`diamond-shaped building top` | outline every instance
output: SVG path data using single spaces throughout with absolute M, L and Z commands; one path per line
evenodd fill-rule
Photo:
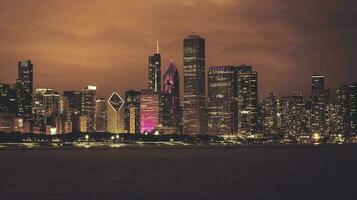
M 121 110 L 122 107 L 124 103 L 123 99 L 119 96 L 117 92 L 113 92 L 111 96 L 108 101 L 111 106 L 114 110 L 118 112 L 120 110 Z

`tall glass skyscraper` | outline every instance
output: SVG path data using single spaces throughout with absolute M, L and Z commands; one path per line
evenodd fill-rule
M 258 130 L 258 75 L 256 71 L 253 71 L 251 66 L 242 65 L 242 66 L 237 67 L 238 73 L 238 95 L 237 93 L 238 99 L 238 134 L 241 136 L 251 136 L 256 134 Z
M 153 92 L 160 92 L 161 90 L 161 57 L 159 51 L 158 42 L 157 45 L 157 51 L 153 55 L 148 57 L 148 88 Z
M 82 90 L 82 110 L 81 115 L 85 116 L 86 120 L 86 131 L 89 132 L 95 132 L 95 111 L 96 91 L 96 86 L 88 86 Z
M 68 113 L 66 114 L 68 119 L 66 120 L 69 121 L 72 123 L 72 132 L 80 132 L 80 121 L 82 102 L 82 92 L 80 91 L 64 91 L 62 96 L 68 100 Z
M 325 89 L 325 85 L 324 76 L 322 75 L 313 75 L 312 78 L 311 100 L 312 111 L 311 120 L 311 132 L 313 133 L 324 134 L 326 128 L 325 125 L 326 119 L 325 121 L 326 115 L 325 113 L 329 99 L 329 91 Z
M 16 89 L 17 105 L 18 113 L 17 111 L 18 116 L 23 118 L 24 120 L 28 120 L 31 118 L 32 112 L 32 108 L 33 86 L 33 64 L 29 61 L 20 61 L 18 64 L 18 78 L 16 82 Z
M 233 66 L 215 66 L 209 68 L 208 77 L 208 110 L 207 108 L 208 116 L 208 134 L 213 135 L 230 135 L 237 134 L 238 123 L 237 102 L 237 69 Z
M 186 134 L 205 134 L 207 126 L 206 117 L 206 107 L 205 84 L 205 39 L 197 35 L 191 35 L 187 37 L 183 40 L 184 50 L 184 91 L 183 124 L 184 122 L 183 133 Z
M 178 71 L 175 65 L 171 60 L 170 64 L 167 69 L 165 73 L 163 78 L 164 78 L 163 82 L 164 86 L 163 95 L 163 111 L 162 115 L 163 119 L 162 120 L 163 126 L 174 128 L 177 132 L 179 129 L 179 125 L 180 121 L 179 117 L 179 108 L 180 104 L 179 99 L 179 76 Z

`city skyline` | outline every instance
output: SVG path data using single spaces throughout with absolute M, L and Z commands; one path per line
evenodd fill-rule
M 13 199 L 168 199 L 202 199 L 206 200 L 249 199 L 356 199 L 357 173 L 357 79 L 357 25 L 357 0 L 129 0 L 0 0 L 0 177 L 0 200 Z
M 0 79 L 4 82 L 11 83 L 16 77 L 16 63 L 20 60 L 31 60 L 36 67 L 34 77 L 41 77 L 34 81 L 34 88 L 50 87 L 61 93 L 64 90 L 80 90 L 84 85 L 97 84 L 99 97 L 106 97 L 117 90 L 122 97 L 127 89 L 139 90 L 147 86 L 147 56 L 156 52 L 156 40 L 160 40 L 161 66 L 168 66 L 172 57 L 181 75 L 183 74 L 182 37 L 194 32 L 206 39 L 206 72 L 209 66 L 251 64 L 259 74 L 259 97 L 266 97 L 272 89 L 278 96 L 284 96 L 295 90 L 303 91 L 305 97 L 310 95 L 310 76 L 318 71 L 325 75 L 327 88 L 334 91 L 337 84 L 355 82 L 356 62 L 353 58 L 353 52 L 356 52 L 356 33 L 353 27 L 353 1 L 345 1 L 341 3 L 334 1 L 317 1 L 310 4 L 272 0 L 263 13 L 255 13 L 261 6 L 259 1 L 223 1 L 209 1 L 203 4 L 198 1 L 167 2 L 153 1 L 135 6 L 131 3 L 122 4 L 120 9 L 127 10 L 123 13 L 97 2 L 90 2 L 85 6 L 74 2 L 69 10 L 65 1 L 47 2 L 40 5 L 30 1 L 17 4 L 16 1 L 1 3 L 6 9 L 0 14 L 5 23 L 0 25 L 1 35 L 0 40 L 3 44 L 0 48 L 0 56 L 2 63 L 0 70 Z M 146 11 L 154 7 L 164 8 L 165 12 L 156 15 Z M 136 10 L 141 11 L 126 23 L 122 20 Z M 192 18 L 192 14 L 182 15 L 194 10 L 201 15 L 200 19 Z M 213 16 L 210 12 L 214 7 L 220 16 Z M 138 78 L 127 78 L 134 70 Z M 175 17 L 170 15 L 172 7 L 177 10 Z M 50 11 L 56 8 L 54 12 L 39 12 L 45 8 Z M 270 19 L 270 24 L 264 24 L 264 18 Z M 88 17 L 86 10 L 92 12 Z M 158 23 L 147 23 L 152 20 Z M 183 80 L 180 87 L 183 91 Z M 171 21 L 162 20 L 167 18 Z M 52 26 L 58 24 L 57 28 Z
M 18 78 L 11 84 L 0 83 L 0 130 L 50 134 L 63 134 L 79 132 L 84 133 L 106 132 L 113 133 L 126 133 L 159 134 L 210 135 L 216 135 L 245 138 L 280 138 L 304 142 L 308 139 L 317 141 L 321 138 L 327 138 L 340 141 L 342 136 L 350 137 L 356 135 L 356 83 L 351 84 L 339 83 L 335 89 L 337 102 L 331 101 L 331 92 L 326 86 L 325 74 L 311 74 L 311 94 L 305 101 L 302 91 L 296 91 L 276 99 L 275 93 L 271 91 L 267 99 L 259 98 L 258 94 L 259 88 L 258 72 L 251 65 L 227 66 L 222 65 L 209 67 L 208 78 L 206 76 L 206 40 L 202 36 L 191 34 L 183 38 L 184 74 L 183 72 L 184 94 L 180 103 L 180 75 L 172 59 L 163 77 L 161 71 L 161 59 L 158 42 L 156 53 L 148 57 L 147 70 L 147 88 L 143 88 L 140 92 L 130 89 L 125 92 L 125 102 L 117 92 L 113 92 L 108 100 L 97 96 L 97 85 L 88 85 L 80 91 L 64 91 L 63 95 L 49 87 L 41 88 L 35 88 L 34 96 L 33 82 L 38 78 L 34 74 L 34 66 L 31 60 L 18 62 Z

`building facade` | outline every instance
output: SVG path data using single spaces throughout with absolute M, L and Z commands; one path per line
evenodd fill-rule
M 282 112 L 281 109 L 281 101 L 277 98 L 273 92 L 270 92 L 268 97 L 262 101 L 260 108 L 261 110 L 260 115 L 261 113 L 262 129 L 262 133 L 266 136 L 274 136 L 278 134 L 279 134 L 282 122 L 281 117 Z
M 177 134 L 179 130 L 180 121 L 179 110 L 180 102 L 179 95 L 180 97 L 179 82 L 179 76 L 178 71 L 175 65 L 171 60 L 170 64 L 167 69 L 163 77 L 163 81 L 164 86 L 163 93 L 163 102 L 162 121 L 162 125 L 166 127 L 170 127 L 174 129 Z
M 329 100 L 329 91 L 325 89 L 325 83 L 324 76 L 322 75 L 314 75 L 312 76 L 311 97 L 311 132 L 312 134 L 317 133 L 321 135 L 327 134 L 326 133 L 326 111 Z
M 258 132 L 259 126 L 258 128 L 259 123 L 258 118 L 258 75 L 256 71 L 253 71 L 251 66 L 242 65 L 242 66 L 237 67 L 238 73 L 238 95 L 237 93 L 238 99 L 238 134 L 241 136 L 255 136 Z
M 157 51 L 153 55 L 148 57 L 148 89 L 154 92 L 160 92 L 161 90 L 161 56 L 160 56 L 158 44 L 157 45 Z
M 152 92 L 151 90 L 144 90 L 141 92 L 140 101 L 140 125 L 141 133 L 153 133 L 162 123 L 162 95 L 159 93 Z
M 124 133 L 124 107 L 123 109 L 124 102 L 117 92 L 113 92 L 109 99 L 108 98 L 107 119 L 107 131 L 111 133 Z
M 211 135 L 232 135 L 237 134 L 238 122 L 237 97 L 237 71 L 236 67 L 232 66 L 215 66 L 209 68 L 208 77 L 208 106 L 207 110 L 208 116 L 208 126 L 207 133 Z
M 311 117 L 311 105 L 305 102 L 303 98 L 302 92 L 294 92 L 287 96 L 281 98 L 281 116 L 282 122 L 281 131 L 284 137 L 287 138 L 297 139 L 300 138 L 308 138 L 310 135 L 311 123 L 310 125 Z
M 184 92 L 183 121 L 183 133 L 191 135 L 194 134 L 206 134 L 207 125 L 206 116 L 205 74 L 205 39 L 199 36 L 195 35 L 190 35 L 184 39 L 183 43 L 184 49 Z
M 96 132 L 107 132 L 107 100 L 103 98 L 99 98 L 96 100 L 95 117 Z
M 0 83 L 0 113 L 15 113 L 15 115 L 17 111 L 16 102 L 16 90 L 12 89 L 9 84 L 4 84 Z
M 96 91 L 96 86 L 88 86 L 82 90 L 82 102 L 81 110 L 82 108 L 81 115 L 86 117 L 86 131 L 89 132 L 95 132 L 95 109 Z
M 33 104 L 33 123 L 34 127 L 38 127 L 40 132 L 46 132 L 46 127 L 49 127 L 49 129 L 54 128 L 56 133 L 60 131 L 61 128 L 57 126 L 60 119 L 60 111 L 59 113 L 60 105 L 60 95 L 55 91 L 51 88 L 36 88 L 35 91 L 34 99 Z M 48 133 L 50 132 L 49 130 Z
M 66 119 L 67 121 L 71 121 L 72 125 L 72 129 L 71 132 L 77 133 L 75 132 L 80 132 L 80 119 L 82 107 L 82 92 L 80 91 L 64 91 L 62 96 L 68 100 L 68 112 L 66 112 Z
M 124 126 L 125 132 L 129 133 L 136 134 L 140 133 L 140 94 L 142 94 L 138 91 L 130 90 L 125 93 L 125 107 Z
M 33 64 L 29 61 L 20 61 L 18 64 L 18 78 L 16 82 L 16 91 L 17 111 L 17 115 L 27 121 L 31 119 L 32 113 L 32 108 L 33 86 Z
M 336 94 L 336 107 L 339 125 L 338 126 L 338 132 L 345 135 L 346 136 L 355 136 L 357 133 L 357 83 L 353 83 L 355 84 L 346 85 L 348 84 L 342 84 L 337 87 Z

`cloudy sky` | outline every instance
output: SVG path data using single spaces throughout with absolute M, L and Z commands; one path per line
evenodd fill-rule
M 178 67 L 182 78 L 183 38 L 193 32 L 200 35 L 206 39 L 206 67 L 214 65 L 233 65 L 250 64 L 259 72 L 259 90 L 264 97 L 271 89 L 279 95 L 285 95 L 294 90 L 304 91 L 306 96 L 310 91 L 310 80 L 313 73 L 320 72 L 324 74 L 329 88 L 334 92 L 337 83 L 357 81 L 357 2 L 353 0 L 221 0 L 99 0 L 0 0 L 0 82 L 10 83 L 17 78 L 17 61 L 31 59 L 35 66 L 35 87 L 51 87 L 59 91 L 80 89 L 89 84 L 97 84 L 99 96 L 108 97 L 113 90 L 122 94 L 128 89 L 144 89 L 147 85 L 147 56 L 153 53 L 156 47 L 156 40 L 159 40 L 163 66 L 162 71 L 166 70 L 171 57 Z

